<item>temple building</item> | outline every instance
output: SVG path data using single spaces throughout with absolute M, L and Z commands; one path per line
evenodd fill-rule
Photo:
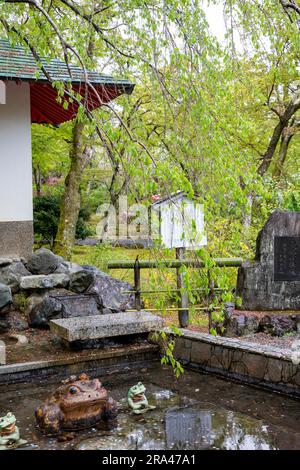
M 93 110 L 123 94 L 131 94 L 135 85 L 127 80 L 117 80 L 112 77 L 89 71 L 87 72 L 80 68 L 72 65 L 68 68 L 64 61 L 41 59 L 43 67 L 39 66 L 31 53 L 21 46 L 12 46 L 6 39 L 0 39 L 0 257 L 26 257 L 32 252 L 33 244 L 33 199 L 32 176 L 31 124 L 36 123 L 57 125 L 75 118 L 78 110 L 78 103 L 65 95 L 61 101 L 57 99 L 58 93 L 52 82 L 61 82 L 68 83 L 73 90 L 81 95 L 89 111 Z M 63 100 L 68 100 L 68 106 L 63 106 Z

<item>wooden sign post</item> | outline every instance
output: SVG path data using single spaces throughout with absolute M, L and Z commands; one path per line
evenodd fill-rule
M 181 268 L 177 268 L 177 287 L 179 295 L 179 299 L 178 306 L 179 307 L 178 314 L 179 321 L 180 327 L 187 327 L 189 323 L 189 302 L 188 295 L 185 288 L 184 278 L 184 274 L 181 272 Z M 176 259 L 183 260 L 185 256 L 185 248 L 176 248 Z
M 186 249 L 193 250 L 207 244 L 206 237 L 204 233 L 204 217 L 203 206 L 193 199 L 188 198 L 183 191 L 181 191 L 152 204 L 152 208 L 158 212 L 159 228 L 159 238 L 162 245 L 167 248 L 175 248 L 176 252 L 176 259 L 181 260 L 185 259 L 185 253 Z M 178 311 L 179 323 L 181 327 L 187 327 L 189 323 L 189 301 L 187 292 L 185 287 L 184 276 L 182 272 L 182 267 L 177 268 L 177 287 L 179 296 Z

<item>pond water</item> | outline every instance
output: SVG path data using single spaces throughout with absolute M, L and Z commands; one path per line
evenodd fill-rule
M 29 450 L 42 449 L 70 449 L 87 450 L 138 449 L 142 450 L 159 449 L 258 449 L 300 449 L 300 410 L 299 401 L 196 372 L 186 371 L 179 381 L 175 379 L 170 369 L 157 365 L 136 370 L 128 368 L 101 377 L 103 384 L 118 403 L 119 409 L 117 424 L 113 429 L 103 428 L 77 432 L 73 441 L 58 442 L 56 438 L 48 438 L 41 435 L 35 424 L 34 409 L 57 387 L 58 383 L 41 382 L 33 384 L 26 383 L 0 387 L 0 416 L 11 410 L 16 415 L 22 438 L 27 440 L 28 444 L 25 448 Z M 147 388 L 146 394 L 151 404 L 157 408 L 142 415 L 133 415 L 128 408 L 126 398 L 128 389 L 141 379 Z

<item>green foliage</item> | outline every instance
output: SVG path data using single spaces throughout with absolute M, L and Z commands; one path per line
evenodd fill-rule
M 280 150 L 282 140 L 278 143 L 268 171 L 262 175 L 258 171 L 281 113 L 296 94 L 299 77 L 299 52 L 300 38 L 295 13 L 291 12 L 292 22 L 278 0 L 252 1 L 226 0 L 174 0 L 149 2 L 134 0 L 107 2 L 101 14 L 95 14 L 95 3 L 84 0 L 75 4 L 79 14 L 73 11 L 64 3 L 45 0 L 41 3 L 48 15 L 42 13 L 32 5 L 5 3 L 0 14 L 15 29 L 7 32 L 0 20 L 0 33 L 8 36 L 12 42 L 22 42 L 23 33 L 42 56 L 65 59 L 61 37 L 74 47 L 76 54 L 68 48 L 69 60 L 81 66 L 78 53 L 86 67 L 95 66 L 86 50 L 91 37 L 99 71 L 131 79 L 136 85 L 133 95 L 120 97 L 115 107 L 104 106 L 93 112 L 94 119 L 89 125 L 85 135 L 85 143 L 94 149 L 84 171 L 81 188 L 83 206 L 90 208 L 81 219 L 86 220 L 102 202 L 109 202 L 120 194 L 128 194 L 131 202 L 150 203 L 154 192 L 163 195 L 182 188 L 191 196 L 197 193 L 198 201 L 204 204 L 208 247 L 191 254 L 205 262 L 205 270 L 182 269 L 191 306 L 203 302 L 210 307 L 208 281 L 213 282 L 216 288 L 233 289 L 236 281 L 236 269 L 222 269 L 212 265 L 211 256 L 226 257 L 230 256 L 253 257 L 257 233 L 275 207 L 299 211 L 299 109 L 285 131 L 292 136 L 287 153 L 282 161 Z M 70 124 L 66 123 L 58 129 L 47 126 L 32 126 L 34 177 L 46 196 L 58 198 L 69 167 Z M 178 294 L 174 292 L 175 273 L 162 266 L 161 260 L 175 255 L 156 248 L 148 255 L 157 259 L 157 268 L 150 272 L 148 281 L 151 288 L 163 288 L 167 291 L 150 302 L 167 315 L 167 308 L 176 305 Z M 36 233 L 53 239 L 58 206 L 42 206 L 35 216 Z M 216 4 L 225 15 L 227 28 L 224 40 L 221 44 L 210 31 L 205 8 L 206 4 Z M 98 247 L 81 255 L 97 266 L 118 255 L 110 247 Z M 66 106 L 64 83 L 53 83 L 62 106 Z M 59 179 L 55 186 L 49 186 L 49 176 Z M 172 343 L 165 359 L 172 363 Z M 223 295 L 214 304 L 222 310 Z M 80 106 L 78 119 L 84 119 L 84 108 Z M 58 37 L 47 15 L 62 34 Z M 93 30 L 92 20 L 100 28 L 101 34 Z M 73 98 L 83 102 L 84 97 L 74 93 Z
M 23 293 L 18 293 L 14 295 L 14 308 L 19 311 L 23 313 L 25 312 L 28 306 L 29 302 L 29 298 Z
M 76 227 L 76 238 L 79 239 L 84 239 L 95 234 L 93 230 L 87 223 L 89 219 L 91 213 L 89 208 L 84 207 L 80 209 Z
M 55 195 L 48 195 L 34 198 L 34 231 L 37 242 L 38 241 L 48 240 L 52 247 L 55 238 L 59 221 L 60 207 L 60 197 Z M 85 238 L 93 234 L 93 232 L 86 222 L 90 219 L 91 209 L 85 206 L 80 211 L 76 229 L 76 238 Z
M 38 197 L 34 198 L 34 208 L 33 212 L 34 224 L 34 232 L 35 236 L 38 240 L 43 239 L 49 240 L 52 247 L 56 234 L 59 220 L 60 208 L 59 206 L 60 202 L 59 198 L 56 196 L 49 196 Z
M 285 196 L 284 205 L 283 203 L 285 209 L 292 211 L 300 211 L 300 191 L 293 191 L 294 190 L 287 192 L 287 194 Z
M 173 335 L 175 335 L 175 340 L 170 340 L 167 334 L 163 331 L 160 332 L 159 335 L 161 341 L 163 353 L 164 354 L 161 359 L 161 365 L 171 365 L 172 368 L 177 379 L 185 372 L 180 362 L 175 359 L 174 354 L 174 350 L 175 346 L 176 336 L 180 336 L 182 334 L 178 328 L 173 328 Z
M 93 15 L 94 3 L 82 2 L 77 5 L 78 15 L 65 4 L 60 5 L 59 16 L 54 1 L 44 0 L 43 6 L 65 40 L 74 46 L 76 55 L 69 50 L 70 60 L 81 66 L 77 53 L 88 68 L 94 64 L 87 52 L 87 44 L 93 38 L 93 57 L 97 57 L 97 64 L 108 64 L 109 72 L 132 79 L 137 85 L 132 96 L 123 96 L 118 99 L 118 109 L 104 106 L 94 113 L 95 121 L 91 123 L 85 139 L 95 145 L 95 155 L 85 171 L 82 198 L 91 198 L 94 209 L 98 199 L 109 201 L 111 196 L 126 191 L 134 201 L 150 201 L 154 192 L 165 194 L 183 188 L 190 195 L 197 192 L 205 208 L 211 252 L 226 252 L 233 255 L 252 255 L 256 234 L 273 208 L 278 206 L 278 178 L 272 176 L 278 165 L 278 148 L 268 174 L 262 178 L 256 173 L 279 116 L 272 110 L 284 105 L 291 96 L 293 85 L 298 78 L 299 33 L 295 24 L 290 22 L 279 1 L 269 0 L 262 6 L 260 2 L 220 1 L 158 1 L 150 4 L 133 0 L 109 4 L 100 15 Z M 35 45 L 39 54 L 64 59 L 64 51 L 46 16 L 34 7 L 28 9 L 26 4 L 4 4 L 3 12 L 21 36 L 12 31 L 8 35 L 12 42 L 20 42 L 23 34 Z M 33 167 L 38 168 L 44 180 L 53 173 L 63 181 L 69 165 L 68 155 L 71 125 L 66 124 L 57 129 L 46 126 L 33 126 Z M 207 3 L 217 4 L 224 10 L 227 20 L 227 32 L 221 45 L 211 33 L 205 12 Z M 287 188 L 294 185 L 297 169 L 298 142 L 292 138 L 281 181 L 281 193 L 284 199 Z M 91 24 L 80 17 L 81 13 L 92 17 L 105 34 L 94 33 Z M 64 106 L 64 83 L 56 82 L 54 86 L 58 93 L 58 98 Z M 88 178 L 96 184 L 100 182 L 98 193 L 90 194 Z M 102 137 L 95 139 L 94 133 L 96 122 L 100 128 Z M 245 222 L 245 215 L 250 215 L 250 227 Z M 248 202 L 252 194 L 252 207 Z
M 70 130 L 71 132 L 70 123 L 65 123 L 59 129 L 49 125 L 42 125 L 32 124 L 32 152 L 33 170 L 40 170 L 42 181 L 44 182 L 47 177 L 52 176 L 62 177 L 66 172 L 69 166 L 69 141 L 71 137 Z

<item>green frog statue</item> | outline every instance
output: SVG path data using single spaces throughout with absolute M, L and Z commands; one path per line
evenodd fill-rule
M 152 410 L 156 408 L 155 406 L 149 405 L 148 401 L 145 395 L 146 388 L 140 381 L 139 383 L 131 387 L 128 392 L 128 403 L 134 414 L 141 414 L 147 412 L 148 410 Z
M 20 435 L 18 427 L 16 425 L 16 419 L 14 415 L 9 411 L 6 415 L 0 418 L 0 450 L 5 450 L 14 449 L 23 445 L 27 443 L 27 441 L 20 439 Z

